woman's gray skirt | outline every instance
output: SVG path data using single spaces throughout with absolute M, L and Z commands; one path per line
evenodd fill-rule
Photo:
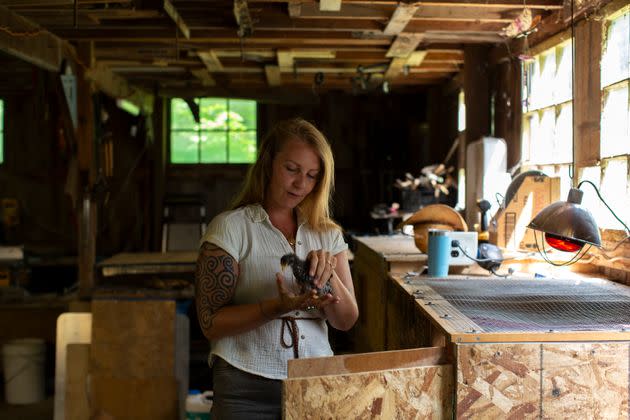
M 212 420 L 253 419 L 263 419 L 276 420 L 281 419 L 281 397 L 282 381 L 262 377 L 239 370 L 219 357 L 215 357 L 213 365 L 213 381 L 214 395 L 211 416 Z

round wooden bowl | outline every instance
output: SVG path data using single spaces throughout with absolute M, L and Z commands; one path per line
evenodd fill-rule
M 449 224 L 431 223 L 419 223 L 413 225 L 414 229 L 414 238 L 416 247 L 422 252 L 426 254 L 428 251 L 428 229 L 437 229 L 450 231 L 454 230 L 453 226 Z

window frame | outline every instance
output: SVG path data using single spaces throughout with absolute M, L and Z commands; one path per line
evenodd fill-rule
M 196 97 L 192 100 L 198 100 L 200 105 L 201 100 L 205 99 L 222 100 L 226 101 L 226 107 L 228 114 L 228 121 L 230 109 L 229 105 L 231 100 L 245 100 L 254 102 L 256 109 L 256 126 L 252 129 L 238 130 L 230 129 L 229 122 L 227 124 L 227 129 L 211 130 L 213 129 L 201 129 L 200 124 L 195 124 L 198 128 L 195 130 L 186 128 L 172 129 L 172 110 L 171 103 L 173 99 L 183 99 L 175 97 L 169 99 L 167 109 L 167 131 L 168 135 L 167 158 L 167 164 L 171 167 L 182 169 L 187 168 L 199 169 L 216 168 L 220 170 L 242 166 L 248 166 L 255 162 L 255 154 L 251 162 L 229 162 L 230 148 L 230 133 L 255 133 L 255 146 L 257 150 L 259 140 L 258 135 L 258 111 L 259 102 L 254 99 L 202 96 Z M 201 162 L 201 156 L 202 151 L 200 142 L 197 148 L 197 161 L 189 163 L 172 161 L 172 133 L 197 133 L 199 136 L 202 133 L 225 133 L 226 160 L 219 162 Z
M 571 32 L 564 32 L 551 38 L 531 50 L 533 61 L 521 63 L 521 90 L 522 94 L 521 113 L 521 133 L 520 138 L 522 162 L 524 166 L 544 166 L 569 164 L 572 159 L 559 161 L 546 161 L 532 160 L 534 146 L 532 141 L 531 120 L 536 117 L 541 121 L 543 116 L 550 110 L 554 110 L 554 150 L 557 145 L 555 131 L 558 127 L 558 122 L 564 107 L 569 106 L 573 107 L 574 97 L 572 89 L 569 96 L 565 95 L 557 98 L 552 97 L 540 103 L 529 103 L 532 97 L 533 69 L 537 65 L 542 68 L 547 65 L 552 49 L 555 60 L 554 81 L 558 74 L 561 62 L 558 52 L 564 49 L 571 48 Z M 569 134 L 569 141 L 571 141 L 572 135 L 572 130 Z M 574 64 L 571 58 L 571 72 Z

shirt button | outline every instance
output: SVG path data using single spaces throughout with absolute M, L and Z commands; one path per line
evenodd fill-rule
M 303 339 L 304 341 L 305 337 L 304 335 L 303 335 L 301 335 L 301 339 Z
M 297 242 L 298 245 L 302 245 L 302 242 L 300 241 Z

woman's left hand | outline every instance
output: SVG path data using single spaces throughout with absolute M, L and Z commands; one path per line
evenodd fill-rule
M 326 250 L 321 249 L 319 250 L 314 250 L 309 252 L 306 260 L 310 262 L 309 275 L 314 278 L 314 283 L 317 288 L 321 288 L 331 279 L 337 263 L 336 257 Z

